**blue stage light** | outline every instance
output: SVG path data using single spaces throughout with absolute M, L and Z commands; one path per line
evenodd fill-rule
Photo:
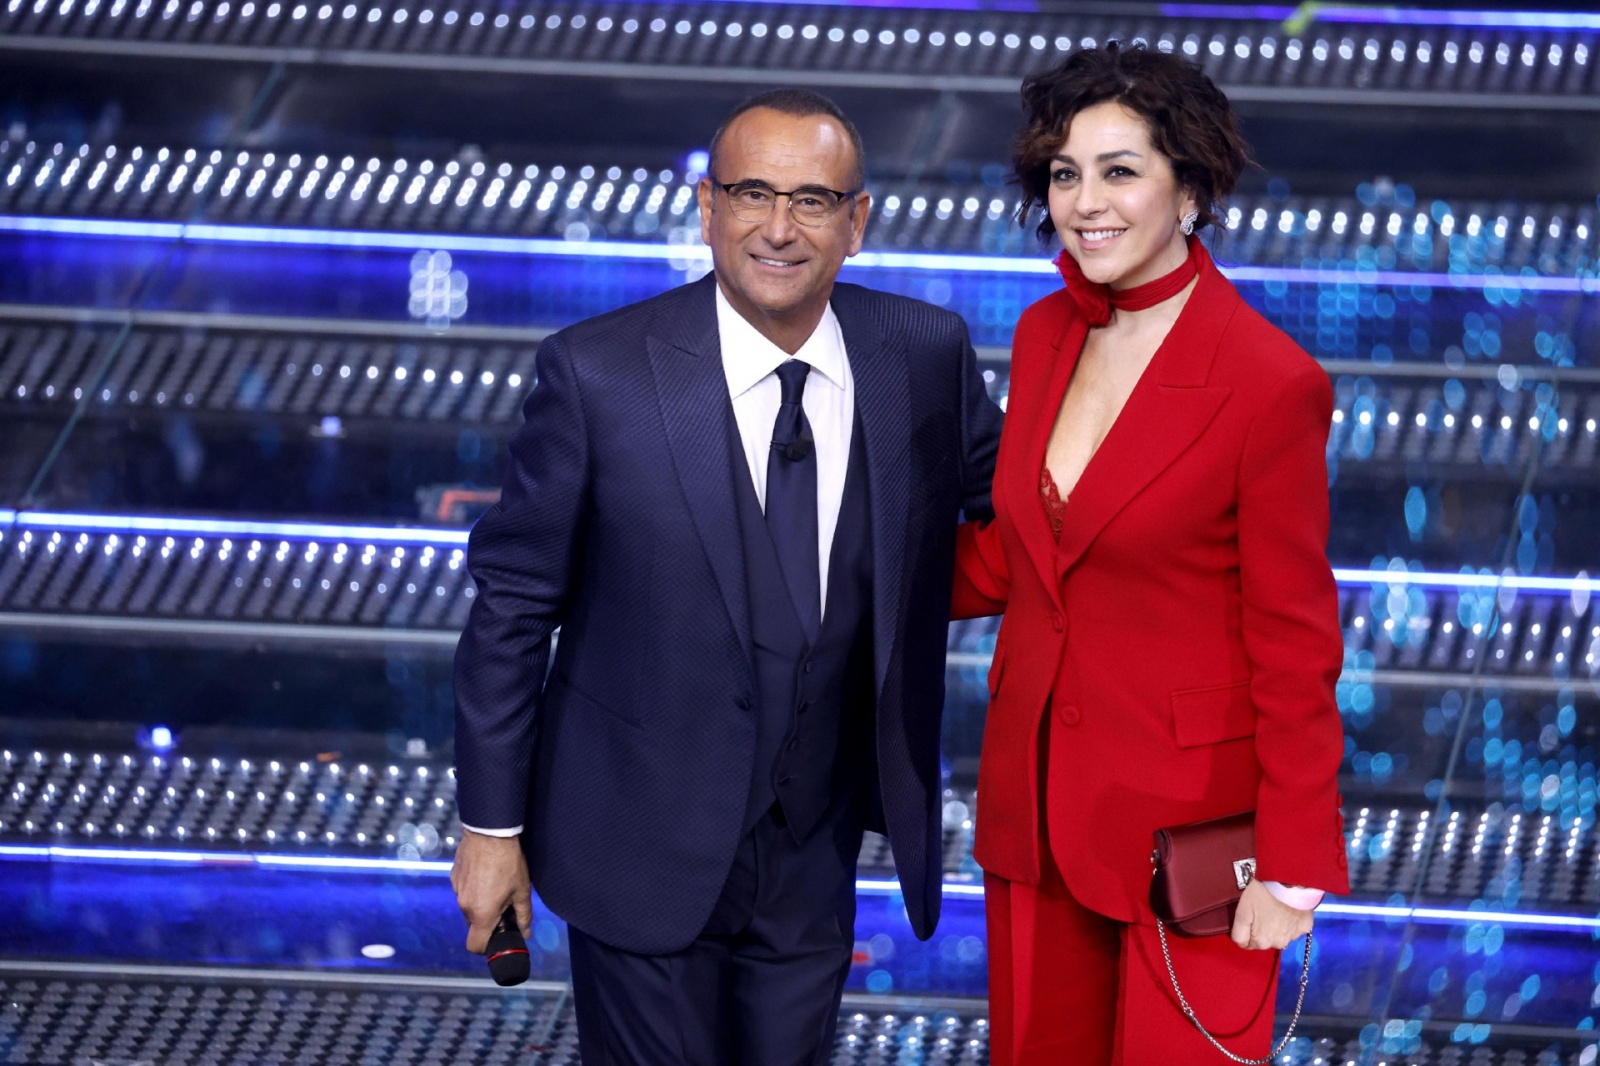
M 710 249 L 701 245 L 675 245 L 606 240 L 499 237 L 441 233 L 413 233 L 133 221 L 0 216 L 0 231 L 217 243 L 415 251 L 421 247 L 452 252 L 654 261 L 686 268 L 710 262 Z M 1400 271 L 1396 270 L 1223 266 L 1222 272 L 1235 282 L 1376 286 L 1430 286 L 1434 288 L 1572 294 L 1600 293 L 1600 276 L 1566 277 Z M 1055 264 L 1043 257 L 864 251 L 848 262 L 855 268 L 1034 276 L 1055 275 Z M 680 210 L 687 205 L 688 186 L 680 188 Z
M 263 521 L 33 512 L 11 513 L 11 522 L 22 527 L 101 532 L 246 536 L 268 538 L 363 540 L 391 544 L 426 544 L 455 547 L 466 546 L 468 530 L 389 527 L 302 522 Z M 0 511 L 0 521 L 6 514 Z
M 1579 591 L 1591 593 L 1600 592 L 1600 579 L 1565 577 L 1455 573 L 1441 573 L 1334 568 L 1335 579 L 1342 584 L 1383 584 L 1424 588 L 1477 589 L 1565 593 Z
M 369 541 L 388 544 L 464 547 L 470 535 L 467 529 L 416 528 L 236 519 L 224 519 L 0 510 L 0 524 L 56 531 L 130 533 L 301 539 L 329 539 L 339 541 Z M 1499 590 L 1569 594 L 1575 592 L 1600 593 L 1600 578 L 1503 574 L 1462 573 L 1334 567 L 1335 581 L 1345 585 L 1389 585 L 1421 588 Z
M 417 860 L 126 848 L 105 848 L 43 845 L 0 845 L 0 859 L 27 861 L 102 862 L 159 865 L 252 865 L 278 869 L 357 873 L 401 873 L 447 875 L 452 863 L 442 860 Z M 1497 925 L 1583 932 L 1592 936 L 1600 935 L 1600 916 L 1485 910 L 1472 907 L 1445 907 L 1350 903 L 1330 901 L 1317 908 L 1320 915 L 1345 919 L 1369 919 L 1467 925 Z M 902 891 L 897 880 L 857 879 L 857 892 L 872 895 L 891 895 Z M 945 883 L 942 892 L 947 897 L 982 898 L 984 890 L 981 884 Z
M 175 742 L 174 735 L 170 728 L 163 725 L 156 725 L 149 730 L 149 739 L 150 747 L 158 751 L 170 750 Z
M 1498 10 L 1476 11 L 1319 5 L 1314 13 L 1318 22 L 1563 30 L 1600 30 L 1600 15 L 1584 13 Z M 1261 20 L 1285 22 L 1301 14 L 1301 8 L 1288 5 L 1170 3 L 1161 5 L 1162 15 L 1173 17 Z

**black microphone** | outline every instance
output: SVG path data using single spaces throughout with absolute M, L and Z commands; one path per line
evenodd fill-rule
M 801 461 L 808 457 L 814 449 L 814 438 L 808 423 L 803 423 L 794 440 L 787 442 L 773 441 L 772 446 L 778 449 L 783 456 L 790 461 Z
M 487 943 L 487 964 L 491 976 L 498 985 L 507 987 L 519 984 L 527 980 L 530 974 L 530 959 L 527 945 L 520 931 L 514 908 L 507 906 Z

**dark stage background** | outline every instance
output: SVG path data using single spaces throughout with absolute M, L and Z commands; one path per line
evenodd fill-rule
M 1600 557 L 1600 16 L 1585 11 L 994 2 L 846 5 L 539 0 L 6 0 L 0 12 L 0 1062 L 224 1063 L 576 1062 L 563 927 L 540 911 L 533 984 L 501 993 L 467 954 L 445 874 L 455 844 L 448 660 L 473 593 L 461 562 L 466 530 L 495 492 L 538 340 L 553 329 L 697 277 L 708 267 L 691 196 L 710 133 L 729 106 L 760 88 L 796 83 L 832 94 L 863 128 L 877 213 L 847 278 L 955 308 L 968 320 L 995 397 L 1007 397 L 1009 332 L 1022 308 L 1057 285 L 1048 257 L 1011 218 L 1017 192 L 1003 180 L 1021 76 L 1080 46 L 1137 39 L 1199 59 L 1237 103 L 1259 158 L 1212 247 L 1250 302 L 1322 361 L 1338 393 L 1327 453 L 1347 663 L 1339 688 L 1352 895 L 1323 907 L 1306 1019 L 1284 1063 L 1593 1065 L 1600 986 L 1600 833 L 1596 829 Z M 994 622 L 951 626 L 945 720 L 947 917 L 930 943 L 911 937 L 881 839 L 864 847 L 858 948 L 836 1063 L 987 1063 L 981 886 L 969 847 Z

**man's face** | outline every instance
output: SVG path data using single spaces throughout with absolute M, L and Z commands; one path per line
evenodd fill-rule
M 834 281 L 845 259 L 859 252 L 872 201 L 865 192 L 845 200 L 831 218 L 818 227 L 796 222 L 787 197 L 780 197 L 765 221 L 749 223 L 736 217 L 720 184 L 760 181 L 775 190 L 788 191 L 810 186 L 846 192 L 852 188 L 857 164 L 847 132 L 829 116 L 796 116 L 758 107 L 737 117 L 724 133 L 714 165 L 717 173 L 701 181 L 698 192 L 703 238 L 712 251 L 714 269 L 726 298 L 739 313 L 763 332 L 789 324 L 814 325 L 830 297 Z

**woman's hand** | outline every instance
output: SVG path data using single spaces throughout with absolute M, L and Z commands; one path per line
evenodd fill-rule
M 1294 940 L 1309 933 L 1313 924 L 1313 912 L 1288 906 L 1275 898 L 1260 881 L 1252 881 L 1245 889 L 1238 906 L 1231 933 L 1232 940 L 1240 947 L 1250 950 L 1281 950 Z

